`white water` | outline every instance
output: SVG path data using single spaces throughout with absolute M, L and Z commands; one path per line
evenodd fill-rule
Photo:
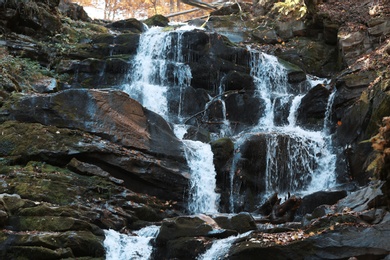
M 255 127 L 237 137 L 233 137 L 236 141 L 235 145 L 236 151 L 230 173 L 231 186 L 230 209 L 234 213 L 234 201 L 233 184 L 236 168 L 236 164 L 241 155 L 238 148 L 250 134 L 263 133 L 267 134 L 266 183 L 266 194 L 285 191 L 307 193 L 324 189 L 334 183 L 335 158 L 330 149 L 331 145 L 330 138 L 325 131 L 308 131 L 296 126 L 297 110 L 304 93 L 291 93 L 286 70 L 275 57 L 257 52 L 252 52 L 251 67 L 251 74 L 257 87 L 256 95 L 265 103 L 265 112 Z M 183 90 L 191 85 L 191 72 L 182 55 L 181 42 L 182 31 L 178 30 L 174 33 L 164 32 L 159 28 L 153 28 L 141 35 L 139 48 L 133 62 L 133 67 L 127 81 L 123 86 L 123 90 L 147 108 L 159 114 L 168 120 L 182 122 L 181 117 L 181 107 Z M 191 181 L 189 189 L 188 208 L 189 213 L 214 213 L 218 211 L 219 194 L 215 193 L 216 177 L 210 145 L 199 142 L 184 140 L 185 152 L 188 164 L 191 170 Z M 111 230 L 106 232 L 105 247 L 107 251 L 107 259 L 149 259 L 151 252 L 150 242 L 157 234 L 157 227 L 151 226 L 152 234 L 143 235 L 143 231 L 134 236 L 123 235 Z M 238 237 L 231 237 L 224 239 L 216 240 L 208 251 L 197 259 L 211 260 L 224 258 L 231 245 Z M 276 99 L 285 104 L 292 101 L 286 125 L 278 126 L 274 124 Z M 172 89 L 176 90 L 176 96 L 179 100 L 179 111 L 169 111 L 169 93 Z M 226 111 L 223 111 L 224 128 L 221 129 L 220 136 L 230 136 L 229 123 L 226 119 Z M 178 138 L 182 139 L 186 131 L 186 127 L 176 127 L 175 132 Z M 313 86 L 324 81 L 316 79 L 309 79 L 309 85 Z M 223 86 L 219 86 L 219 94 L 223 92 Z M 285 159 L 280 161 L 280 155 Z
M 238 239 L 249 235 L 252 231 L 247 232 L 236 236 L 232 236 L 222 239 L 215 240 L 210 248 L 203 254 L 199 256 L 198 256 L 197 260 L 216 260 L 225 259 L 232 244 Z
M 104 247 L 106 250 L 106 260 L 147 260 L 150 258 L 153 248 L 150 242 L 157 236 L 160 227 L 154 226 L 149 226 L 134 232 L 134 235 L 119 234 L 119 232 L 112 230 L 105 230 L 105 234 Z
M 266 179 L 266 194 L 270 194 L 276 192 L 294 192 L 305 194 L 324 189 L 329 187 L 335 183 L 335 178 L 334 173 L 336 156 L 331 152 L 330 138 L 325 131 L 313 131 L 305 130 L 296 125 L 297 110 L 306 90 L 304 88 L 302 94 L 295 95 L 292 101 L 288 118 L 288 125 L 276 126 L 274 122 L 275 114 L 275 107 L 274 106 L 276 98 L 281 98 L 287 100 L 291 95 L 291 87 L 288 82 L 286 69 L 278 62 L 277 58 L 263 53 L 252 52 L 251 69 L 251 75 L 254 77 L 259 96 L 266 104 L 266 108 L 264 114 L 260 119 L 258 125 L 251 131 L 257 131 L 267 133 L 267 156 Z M 308 85 L 312 87 L 318 84 L 326 84 L 326 80 L 310 77 L 308 79 Z M 328 100 L 333 100 L 331 96 Z M 328 106 L 328 110 L 332 106 Z
M 169 101 L 167 95 L 168 89 L 179 88 L 180 90 L 179 96 L 181 100 L 182 93 L 181 90 L 190 85 L 192 76 L 189 66 L 183 62 L 183 58 L 181 52 L 181 41 L 183 30 L 176 30 L 175 33 L 169 32 L 164 32 L 162 28 L 158 27 L 153 27 L 141 35 L 138 49 L 135 57 L 132 62 L 132 68 L 131 72 L 128 76 L 126 83 L 122 85 L 123 90 L 129 94 L 133 98 L 140 102 L 144 106 L 162 116 L 169 121 Z M 169 76 L 174 76 L 174 85 L 169 83 Z M 177 114 L 180 115 L 180 109 Z
M 132 97 L 137 100 L 145 107 L 161 115 L 167 120 L 174 118 L 181 122 L 181 113 L 182 93 L 184 89 L 190 85 L 191 77 L 191 72 L 189 66 L 184 63 L 184 58 L 182 54 L 182 38 L 183 32 L 196 28 L 187 26 L 178 29 L 173 32 L 164 32 L 160 27 L 154 27 L 142 35 L 140 41 L 139 48 L 133 62 L 133 69 L 129 76 L 129 84 L 124 84 L 123 89 Z M 214 213 L 218 212 L 218 205 L 219 195 L 215 192 L 216 186 L 216 174 L 213 163 L 213 154 L 209 144 L 195 141 L 184 140 L 185 154 L 188 164 L 191 170 L 191 174 L 188 203 L 188 210 L 192 213 Z M 169 109 L 168 90 L 179 89 L 179 109 L 174 116 Z M 185 133 L 184 128 L 176 127 L 177 138 L 182 139 Z M 174 83 L 169 83 L 170 76 L 173 75 Z
M 188 207 L 189 212 L 193 214 L 200 213 L 217 213 L 218 209 L 219 195 L 215 192 L 216 184 L 216 174 L 213 162 L 213 154 L 210 145 L 199 141 L 183 140 L 185 147 L 185 152 L 188 163 L 191 170 L 191 175 L 189 192 Z

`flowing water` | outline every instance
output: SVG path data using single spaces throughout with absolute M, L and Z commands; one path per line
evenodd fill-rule
M 104 246 L 106 250 L 106 260 L 130 260 L 149 259 L 153 248 L 150 242 L 156 237 L 159 231 L 159 227 L 152 225 L 139 230 L 135 231 L 133 235 L 129 235 L 121 234 L 113 230 L 105 230 L 105 237 Z
M 291 86 L 288 82 L 286 68 L 273 56 L 250 50 L 251 54 L 250 67 L 256 88 L 255 95 L 266 105 L 263 114 L 256 125 L 242 133 L 235 136 L 231 136 L 230 124 L 226 116 L 226 109 L 223 99 L 219 98 L 222 105 L 224 125 L 217 137 L 227 136 L 233 139 L 235 143 L 235 152 L 230 172 L 230 188 L 229 211 L 234 212 L 235 189 L 234 185 L 237 162 L 241 159 L 240 147 L 249 135 L 261 133 L 266 137 L 267 150 L 266 154 L 265 187 L 264 196 L 277 192 L 293 192 L 303 194 L 325 189 L 334 183 L 335 156 L 332 152 L 330 136 L 326 130 L 329 115 L 328 111 L 324 124 L 324 129 L 320 131 L 308 131 L 296 125 L 298 107 L 304 94 L 317 83 L 326 84 L 326 81 L 309 79 L 297 88 Z M 180 124 L 184 122 L 181 115 L 182 109 L 183 91 L 191 85 L 191 71 L 182 54 L 182 36 L 186 29 L 177 29 L 172 32 L 165 32 L 156 27 L 149 30 L 141 35 L 137 56 L 131 61 L 132 67 L 127 78 L 122 87 L 131 97 L 137 100 L 145 107 L 159 114 L 173 124 Z M 210 145 L 196 141 L 183 140 L 186 158 L 191 171 L 191 177 L 188 198 L 188 213 L 218 213 L 219 194 L 216 193 L 216 177 Z M 157 234 L 147 235 L 126 236 L 107 230 L 105 244 L 107 251 L 107 259 L 148 259 L 150 255 L 150 241 Z M 217 240 L 210 249 L 198 259 L 219 259 L 238 237 L 231 237 L 226 239 Z M 277 107 L 282 106 L 290 106 L 286 124 L 275 123 Z M 175 133 L 181 140 L 186 131 L 186 127 L 179 125 L 175 127 Z M 173 97 L 178 104 L 178 109 L 173 109 L 170 105 Z M 222 83 L 216 95 L 220 95 L 225 90 Z M 329 99 L 330 104 L 334 98 L 332 94 Z M 139 258 L 131 258 L 136 254 Z

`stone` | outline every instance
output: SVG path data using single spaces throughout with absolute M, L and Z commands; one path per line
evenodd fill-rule
M 73 171 L 83 175 L 92 176 L 94 175 L 106 178 L 107 178 L 111 175 L 109 173 L 103 170 L 99 167 L 95 165 L 86 163 L 80 161 L 75 158 L 72 158 L 70 162 L 67 164 L 67 168 Z
M 373 227 L 366 227 L 344 226 L 340 225 L 340 227 L 336 226 L 331 230 L 300 240 L 286 243 L 282 246 L 277 244 L 262 243 L 255 232 L 244 240 L 234 243 L 230 249 L 228 258 L 236 260 L 241 259 L 258 259 L 259 254 L 263 259 L 286 259 L 290 258 L 295 259 L 340 259 L 354 257 L 368 258 L 373 257 L 384 258 L 390 253 L 390 247 L 387 242 L 383 237 L 390 235 L 389 227 L 384 225 L 380 225 Z M 285 235 L 289 235 L 286 233 L 281 233 L 280 236 Z
M 347 192 L 343 190 L 339 190 L 341 191 L 320 191 L 307 195 L 302 198 L 302 203 L 300 207 L 297 212 L 297 215 L 301 215 L 302 216 L 308 213 L 310 214 L 317 208 L 322 205 L 332 205 L 336 204 L 339 200 L 347 196 Z
M 234 144 L 230 138 L 225 137 L 211 142 L 211 148 L 214 155 L 214 164 L 217 170 L 222 168 L 229 160 L 233 155 L 234 149 Z
M 159 233 L 156 239 L 157 244 L 161 244 L 162 245 L 168 242 L 168 241 L 183 237 L 207 236 L 210 231 L 212 231 L 212 226 L 208 225 L 204 220 L 196 216 L 182 216 L 184 217 L 179 217 L 171 219 L 167 219 L 163 220 Z
M 357 191 L 353 192 L 343 199 L 338 202 L 336 210 L 337 212 L 341 212 L 346 208 L 354 211 L 359 212 L 370 209 L 374 207 L 379 207 L 381 198 L 383 195 L 381 188 L 383 186 L 383 182 L 378 182 L 363 188 Z
M 324 125 L 325 115 L 328 108 L 328 101 L 330 92 L 324 85 L 318 85 L 313 88 L 309 90 L 309 91 L 302 99 L 297 111 L 297 124 L 305 128 L 313 130 L 317 130 L 317 131 L 322 129 Z
M 24 95 L 19 96 L 20 100 L 12 105 L 8 110 L 10 113 L 9 119 L 30 122 L 37 122 L 48 125 L 54 125 L 60 127 L 75 128 L 90 132 L 104 137 L 111 141 L 116 142 L 124 146 L 135 148 L 142 150 L 148 150 L 152 154 L 164 154 L 168 156 L 175 157 L 183 161 L 183 150 L 181 142 L 175 137 L 173 132 L 169 125 L 158 115 L 145 109 L 136 101 L 132 99 L 124 92 L 112 90 L 105 91 L 78 89 L 71 89 L 48 95 Z M 3 106 L 2 110 L 7 109 L 8 106 Z
M 251 230 L 256 230 L 257 228 L 255 221 L 251 214 L 244 212 L 242 212 L 238 214 L 228 215 L 223 215 L 223 214 L 212 216 L 215 221 L 218 225 L 219 226 L 224 229 L 237 231 L 239 233 L 243 233 L 247 232 Z
M 141 33 L 145 31 L 145 27 L 144 27 L 143 23 L 134 18 L 130 18 L 128 19 L 116 21 L 112 23 L 107 25 L 108 28 L 111 28 L 122 31 L 122 32 L 126 32 Z
M 155 26 L 164 27 L 168 26 L 169 20 L 169 19 L 162 15 L 155 15 L 151 17 L 150 17 L 142 22 L 145 22 L 143 23 L 150 27 Z

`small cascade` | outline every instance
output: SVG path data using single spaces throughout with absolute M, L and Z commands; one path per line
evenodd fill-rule
M 164 117 L 167 121 L 172 114 L 169 110 L 169 102 L 173 100 L 168 100 L 168 91 L 178 90 L 179 103 L 181 104 L 183 91 L 191 83 L 191 71 L 188 65 L 183 62 L 182 47 L 180 44 L 184 30 L 176 30 L 173 32 L 165 32 L 159 27 L 153 27 L 141 35 L 139 46 L 137 54 L 132 62 L 132 67 L 125 84 L 122 85 L 123 90 L 128 93 L 133 98 L 139 101 L 142 105 Z M 181 105 L 174 116 L 180 117 L 181 111 Z
M 189 86 L 191 79 L 191 71 L 188 65 L 184 63 L 184 58 L 182 54 L 182 37 L 187 28 L 177 29 L 173 32 L 163 32 L 161 27 L 153 27 L 141 36 L 139 48 L 133 62 L 133 68 L 128 78 L 129 83 L 123 85 L 123 89 L 132 97 L 140 102 L 145 107 L 159 114 L 169 121 L 177 122 L 181 122 L 181 107 L 183 91 Z M 188 203 L 188 210 L 192 213 L 214 213 L 218 212 L 218 203 L 219 195 L 215 192 L 216 184 L 216 174 L 213 163 L 213 154 L 209 144 L 188 140 L 184 140 L 185 154 L 188 164 L 191 170 L 191 176 Z M 168 92 L 178 90 L 176 97 L 179 103 L 179 107 L 178 111 L 170 111 L 168 103 L 174 100 L 168 98 Z M 184 134 L 181 130 L 178 138 L 182 138 Z
M 231 246 L 237 239 L 250 235 L 251 231 L 235 236 L 231 236 L 223 239 L 215 240 L 210 248 L 203 254 L 199 256 L 198 256 L 197 260 L 214 260 L 225 259 L 228 253 Z
M 150 242 L 158 235 L 159 230 L 158 226 L 152 225 L 154 226 L 149 226 L 134 232 L 134 234 L 130 235 L 122 234 L 116 231 L 112 230 L 106 230 L 105 235 L 104 246 L 106 250 L 106 260 L 128 260 L 130 259 L 147 260 L 150 258 L 153 248 Z
M 265 111 L 259 122 L 259 127 L 262 129 L 271 129 L 274 125 L 274 114 L 276 99 L 284 96 L 289 95 L 287 89 L 289 85 L 287 78 L 287 74 L 284 67 L 280 64 L 275 56 L 270 55 L 263 53 L 252 51 L 251 54 L 251 74 L 254 80 L 254 82 L 257 88 L 257 93 L 258 97 L 262 99 L 265 103 Z
M 189 192 L 188 207 L 189 212 L 194 214 L 199 213 L 217 213 L 218 209 L 219 195 L 215 192 L 216 184 L 216 174 L 213 162 L 213 154 L 210 145 L 198 141 L 184 140 L 185 148 L 185 152 L 188 163 L 191 170 L 191 176 Z

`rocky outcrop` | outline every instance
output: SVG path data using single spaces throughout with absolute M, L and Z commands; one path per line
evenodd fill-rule
M 171 215 L 174 210 L 174 205 L 143 194 L 138 194 L 112 182 L 105 177 L 80 175 L 62 167 L 57 167 L 46 163 L 31 161 L 27 165 L 1 166 L 2 185 L 0 189 L 0 214 L 1 218 L 0 247 L 0 256 L 4 259 L 12 259 L 16 256 L 23 258 L 42 258 L 51 259 L 93 257 L 100 259 L 104 259 L 105 251 L 103 247 L 104 233 L 102 229 L 124 230 L 128 228 L 138 228 L 148 221 L 158 221 Z M 42 141 L 44 132 L 56 135 L 51 129 L 42 129 L 36 128 L 41 134 Z M 150 218 L 152 211 L 155 219 Z M 47 142 L 42 145 L 51 146 Z
M 9 114 L 2 120 L 16 120 L 24 122 L 35 122 L 43 124 L 66 128 L 71 128 L 89 132 L 126 147 L 136 149 L 147 152 L 151 154 L 161 154 L 184 161 L 182 144 L 174 135 L 169 125 L 158 115 L 144 108 L 136 101 L 132 99 L 125 93 L 118 91 L 100 91 L 94 90 L 74 89 L 47 95 L 23 95 L 15 96 L 14 100 L 2 107 L 2 114 Z

